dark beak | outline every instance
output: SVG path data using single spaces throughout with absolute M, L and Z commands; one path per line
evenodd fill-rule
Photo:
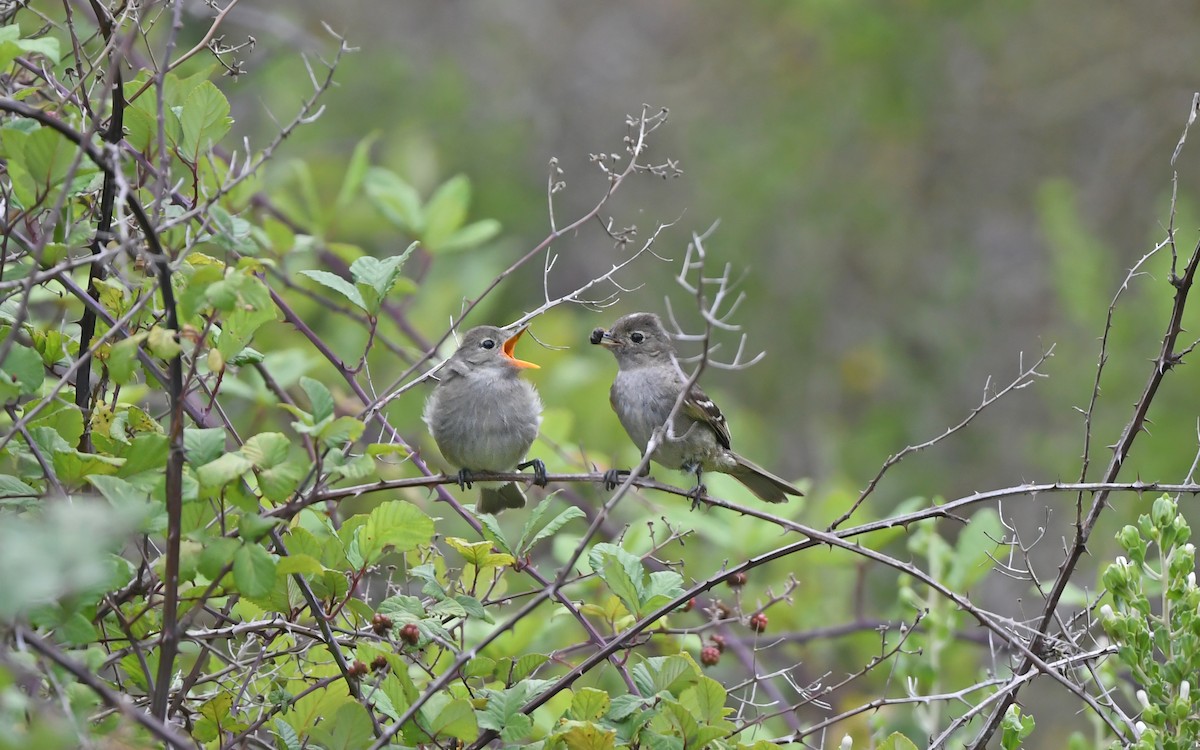
M 594 345 L 600 345 L 611 348 L 618 345 L 610 332 L 598 327 L 593 330 L 590 336 L 590 342 Z

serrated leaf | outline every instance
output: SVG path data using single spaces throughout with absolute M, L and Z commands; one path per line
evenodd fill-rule
M 611 700 L 607 692 L 585 686 L 575 693 L 571 705 L 571 714 L 574 719 L 582 721 L 595 721 L 607 714 L 611 705 Z
M 195 162 L 202 151 L 208 151 L 228 133 L 232 122 L 229 117 L 230 106 L 224 94 L 210 81 L 205 80 L 196 85 L 187 95 L 179 112 L 179 118 L 182 134 L 180 145 L 182 156 L 191 162 Z
M 526 538 L 542 513 L 542 509 L 551 502 L 551 497 L 547 497 L 540 502 L 523 528 L 521 540 L 517 545 L 521 555 L 528 554 L 539 541 L 551 536 L 572 520 L 586 516 L 582 510 L 574 506 L 569 506 L 543 527 L 526 542 Z
M 502 550 L 507 553 L 515 557 L 516 555 L 512 547 L 509 543 L 498 521 L 493 514 L 483 514 L 478 517 L 483 529 L 484 536 Z
M 17 38 L 12 41 L 21 52 L 29 54 L 39 54 L 51 61 L 54 65 L 58 65 L 61 61 L 59 40 L 51 35 L 35 39 L 27 38 L 23 39 Z
M 491 676 L 495 670 L 496 660 L 489 657 L 477 656 L 466 663 L 462 670 L 462 675 L 467 678 L 479 677 L 486 678 Z
M 431 734 L 435 737 L 452 737 L 466 741 L 474 739 L 478 732 L 474 709 L 466 699 L 454 699 L 447 704 L 434 716 L 428 722 L 428 727 Z
M 616 545 L 602 543 L 594 545 L 589 554 L 589 560 L 595 572 L 621 600 L 629 611 L 637 615 L 641 615 L 641 605 L 645 571 L 640 559 Z
M 313 423 L 318 423 L 334 415 L 334 400 L 328 388 L 321 382 L 306 376 L 302 376 L 299 381 L 308 398 L 312 408 L 312 417 Z
M 611 750 L 615 748 L 616 730 L 607 728 L 591 723 L 573 724 L 569 729 L 559 735 L 568 750 Z
M 7 475 L 0 475 L 0 498 L 16 498 L 40 496 L 42 494 L 36 490 L 15 477 Z
M 226 454 L 202 466 L 197 469 L 197 478 L 202 487 L 218 488 L 238 479 L 253 468 L 253 463 L 239 452 Z
M 276 578 L 276 564 L 274 559 L 260 544 L 242 544 L 233 557 L 233 572 L 234 580 L 239 592 L 250 598 L 259 598 L 267 596 L 274 586 Z
M 312 730 L 309 736 L 325 750 L 360 750 L 369 746 L 374 741 L 373 726 L 365 708 L 357 702 L 349 702 L 340 706 L 334 716 L 328 716 Z
M 665 691 L 675 694 L 692 682 L 698 676 L 695 664 L 686 656 L 680 654 L 664 657 L 651 657 L 633 667 L 631 675 L 640 691 L 647 696 Z
M 363 311 L 368 311 L 367 305 L 360 291 L 351 283 L 342 277 L 327 271 L 315 270 L 303 270 L 298 273 L 310 278 L 342 296 Z
M 376 562 L 386 548 L 391 548 L 399 552 L 405 552 L 430 543 L 435 529 L 432 520 L 411 503 L 390 500 L 371 511 L 357 536 L 360 553 L 367 563 Z
M 184 428 L 184 445 L 186 460 L 193 466 L 199 466 L 211 462 L 224 453 L 226 434 L 224 428 Z
M 608 717 L 613 721 L 617 722 L 622 721 L 644 705 L 645 701 L 639 696 L 627 694 L 614 697 L 611 702 L 611 707 L 608 712 Z
M 446 537 L 446 543 L 461 554 L 466 560 L 480 570 L 492 567 L 503 567 L 514 564 L 515 560 L 511 555 L 493 552 L 494 546 L 492 542 L 488 541 L 469 543 L 464 539 L 456 537 Z
M 276 735 L 284 745 L 285 750 L 302 750 L 302 745 L 299 737 L 294 728 L 280 718 L 276 718 L 273 723 Z
M 181 351 L 181 347 L 175 336 L 175 331 L 159 326 L 154 326 L 149 332 L 146 341 L 146 347 L 151 354 L 161 359 L 168 360 L 173 358 Z
M 414 242 L 401 254 L 382 259 L 369 256 L 360 257 L 350 265 L 350 273 L 365 302 L 367 311 L 373 315 L 377 312 L 381 303 L 397 284 L 403 264 L 416 247 Z
M 123 385 L 130 383 L 133 378 L 134 369 L 137 363 L 137 353 L 141 342 L 147 338 L 148 333 L 142 332 L 131 336 L 112 345 L 109 350 L 105 363 L 110 376 L 114 382 Z
M 237 540 L 224 537 L 217 537 L 206 541 L 198 565 L 199 571 L 210 580 L 215 580 L 222 568 L 232 560 L 243 544 Z
M 519 712 L 527 699 L 528 689 L 526 685 L 516 685 L 510 688 L 502 690 L 492 690 L 487 692 L 487 706 L 478 715 L 479 727 L 499 731 L 503 730 L 516 716 L 524 716 Z
M 293 553 L 280 558 L 276 566 L 276 575 L 302 574 L 321 575 L 325 569 L 318 560 L 309 555 Z
M 701 676 L 696 684 L 684 690 L 680 696 L 680 703 L 684 706 L 703 723 L 714 725 L 725 720 L 726 715 L 732 710 L 725 706 L 727 695 L 725 688 L 718 682 L 706 676 Z
M 268 468 L 257 470 L 259 487 L 264 497 L 273 502 L 282 502 L 288 499 L 298 488 L 311 469 L 311 462 L 306 459 L 296 458 Z
M 650 574 L 648 584 L 643 588 L 641 605 L 642 612 L 649 612 L 658 608 L 681 595 L 684 590 L 682 586 L 683 578 L 677 573 L 673 571 L 657 571 Z
M 343 416 L 334 419 L 317 431 L 316 436 L 323 444 L 333 447 L 340 446 L 347 442 L 352 442 L 362 435 L 365 429 L 365 423 L 357 418 L 349 416 Z
M 37 392 L 44 380 L 44 368 L 41 356 L 33 349 L 20 344 L 13 344 L 0 367 L 0 401 L 10 401 L 22 396 L 31 395 Z
M 513 667 L 511 675 L 511 679 L 515 682 L 523 680 L 531 674 L 538 668 L 549 661 L 549 656 L 544 654 L 535 653 L 523 655 L 517 659 Z
M 291 448 L 291 442 L 284 433 L 268 432 L 254 435 L 247 439 L 239 452 L 252 462 L 254 468 L 268 468 L 279 464 L 286 460 Z

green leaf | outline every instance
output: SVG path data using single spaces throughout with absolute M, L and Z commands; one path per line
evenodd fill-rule
M 511 673 L 511 680 L 517 682 L 525 679 L 538 668 L 549 661 L 549 656 L 544 654 L 536 653 L 522 655 L 516 660 Z
M 311 462 L 306 458 L 302 459 L 298 457 L 274 466 L 257 471 L 259 487 L 264 497 L 273 502 L 281 502 L 287 500 L 298 488 L 311 469 Z
M 248 541 L 254 541 L 269 533 L 279 523 L 279 519 L 266 518 L 256 514 L 244 514 L 238 517 L 238 531 L 241 538 Z
M 443 242 L 430 250 L 439 254 L 447 254 L 472 249 L 485 243 L 499 234 L 502 228 L 500 222 L 493 219 L 485 219 L 470 224 L 455 232 Z
M 362 420 L 349 416 L 343 416 L 333 420 L 317 431 L 316 435 L 322 444 L 333 447 L 339 447 L 346 443 L 355 441 L 365 431 L 365 424 Z
M 328 388 L 321 382 L 303 375 L 299 382 L 309 399 L 312 409 L 313 422 L 318 423 L 334 415 L 334 400 Z
M 402 230 L 414 236 L 420 234 L 424 227 L 420 198 L 416 189 L 394 173 L 384 168 L 372 167 L 367 171 L 364 182 L 367 198 L 384 217 Z
M 508 541 L 498 521 L 494 515 L 488 514 L 479 515 L 479 520 L 483 528 L 484 537 L 491 541 L 503 551 L 515 557 L 517 556 L 512 546 Z
M 154 326 L 150 330 L 145 343 L 149 352 L 156 357 L 166 360 L 173 358 L 181 351 L 181 346 L 177 340 L 175 331 L 159 326 Z
M 77 147 L 57 132 L 49 128 L 40 128 L 31 132 L 25 144 L 24 165 L 30 177 L 39 187 L 39 194 L 44 194 L 49 188 L 59 185 L 65 178 L 79 155 Z M 77 169 L 94 171 L 96 167 L 84 156 L 80 161 Z
M 479 728 L 501 731 L 517 717 L 529 718 L 519 712 L 527 699 L 529 690 L 527 685 L 519 684 L 507 689 L 487 691 L 487 707 L 478 715 Z
M 323 573 L 325 569 L 317 559 L 309 555 L 293 553 L 279 559 L 276 569 L 276 575 L 304 574 L 319 575 Z
M 250 343 L 254 334 L 262 325 L 279 319 L 280 315 L 264 282 L 247 269 L 229 273 L 224 282 L 228 294 L 234 297 L 234 301 L 225 318 L 217 342 L 218 349 L 226 361 L 234 361 L 235 356 Z
M 521 555 L 527 554 L 542 540 L 554 534 L 573 519 L 585 516 L 584 512 L 576 506 L 569 506 L 560 513 L 527 541 L 526 540 L 536 523 L 552 500 L 552 496 L 546 496 L 533 510 L 522 531 L 521 539 L 517 547 Z
M 474 710 L 469 702 L 464 699 L 455 699 L 446 704 L 428 723 L 429 732 L 435 737 L 452 737 L 466 741 L 474 739 L 479 732 Z
M 273 723 L 276 735 L 283 744 L 285 750 L 303 750 L 303 746 L 299 737 L 295 729 L 289 724 L 280 718 L 276 718 Z
M 0 498 L 32 497 L 36 496 L 40 496 L 40 492 L 16 478 L 8 475 L 4 475 L 0 474 Z
M 20 344 L 13 344 L 0 368 L 0 401 L 11 401 L 21 396 L 31 395 L 37 392 L 44 380 L 44 368 L 41 356 L 33 349 Z
M 366 256 L 360 257 L 350 265 L 350 273 L 365 302 L 367 312 L 373 315 L 378 311 L 381 303 L 398 283 L 403 264 L 416 247 L 414 242 L 401 254 L 383 259 Z
M 640 559 L 616 545 L 601 543 L 595 545 L 589 554 L 589 560 L 594 570 L 599 576 L 620 599 L 631 613 L 640 616 L 645 571 Z
M 203 488 L 219 488 L 241 477 L 253 468 L 253 463 L 239 452 L 226 454 L 197 468 L 197 478 Z
M 672 656 L 647 658 L 644 662 L 635 665 L 630 674 L 640 691 L 646 695 L 652 695 L 664 690 L 674 695 L 694 681 L 698 674 L 698 670 L 694 662 L 687 656 L 677 654 Z
M 571 706 L 571 714 L 574 719 L 582 721 L 596 721 L 605 715 L 609 710 L 611 703 L 609 695 L 604 691 L 588 687 L 584 687 L 574 694 Z
M 206 540 L 198 565 L 199 572 L 211 581 L 216 579 L 226 564 L 232 561 L 242 545 L 240 541 L 225 537 L 217 537 Z
M 436 253 L 451 236 L 462 227 L 466 218 L 471 196 L 471 187 L 468 178 L 463 175 L 458 175 L 444 182 L 432 195 L 425 208 L 425 224 L 422 240 L 430 252 Z
M 137 355 L 141 342 L 148 338 L 148 333 L 142 332 L 130 336 L 112 345 L 109 350 L 108 356 L 105 362 L 110 376 L 115 383 L 123 385 L 129 384 L 133 378 L 134 369 L 137 363 Z
M 242 545 L 234 556 L 233 563 L 233 572 L 234 580 L 239 592 L 250 598 L 258 598 L 267 596 L 273 588 L 276 580 L 276 561 L 261 545 L 248 543 Z
M 367 311 L 367 306 L 360 291 L 350 282 L 339 276 L 330 272 L 318 270 L 301 270 L 300 274 L 308 277 L 328 288 L 340 294 L 360 309 Z
M 445 541 L 450 546 L 457 551 L 470 563 L 481 570 L 492 567 L 503 567 L 514 564 L 515 560 L 511 555 L 493 552 L 494 546 L 489 540 L 475 543 L 469 543 L 464 539 L 456 537 L 447 537 Z
M 894 732 L 883 741 L 879 746 L 879 750 L 918 750 L 917 746 L 905 736 L 898 732 Z
M 607 728 L 591 723 L 574 724 L 566 731 L 559 735 L 568 750 L 611 750 L 616 747 L 616 730 Z
M 151 500 L 148 492 L 123 479 L 113 476 L 93 475 L 87 477 L 87 481 L 94 486 L 106 500 L 116 508 L 145 509 Z
M 411 503 L 400 501 L 388 501 L 373 509 L 357 534 L 361 556 L 368 563 L 376 563 L 386 548 L 392 548 L 398 552 L 405 552 L 430 543 L 435 529 L 432 520 Z
M 649 612 L 658 608 L 682 594 L 684 590 L 682 586 L 683 578 L 677 573 L 673 571 L 657 571 L 650 574 L 649 584 L 643 589 L 641 606 L 642 612 Z
M 179 115 L 182 134 L 180 146 L 183 157 L 192 162 L 196 161 L 201 151 L 208 151 L 228 133 L 232 122 L 229 116 L 230 108 L 228 101 L 222 92 L 210 81 L 205 80 L 196 85 L 186 97 Z
M 250 460 L 255 468 L 268 468 L 281 463 L 286 460 L 291 448 L 291 441 L 282 433 L 271 432 L 252 435 L 238 451 Z
M 246 255 L 257 254 L 258 248 L 252 237 L 253 226 L 248 220 L 230 213 L 218 204 L 211 206 L 208 212 L 212 234 L 207 238 L 220 248 Z
M 993 557 L 1005 536 L 1002 522 L 995 510 L 988 508 L 975 513 L 958 538 L 955 551 L 949 557 L 951 567 L 946 576 L 946 583 L 956 591 L 964 592 L 987 575 L 993 568 Z
M 374 739 L 372 722 L 364 707 L 356 702 L 347 702 L 340 706 L 335 714 L 327 717 L 312 730 L 309 736 L 325 750 L 360 750 L 369 746 Z
M 733 710 L 725 706 L 727 695 L 725 688 L 718 682 L 706 676 L 700 676 L 697 684 L 684 690 L 680 696 L 680 703 L 684 706 L 703 723 L 714 725 L 725 720 L 726 715 Z
M 359 141 L 356 145 L 349 162 L 342 184 L 334 205 L 339 209 L 344 209 L 354 203 L 362 186 L 369 164 L 369 156 L 370 148 L 380 135 L 379 131 L 374 131 Z
M 200 466 L 210 462 L 224 454 L 226 433 L 223 428 L 184 428 L 184 443 L 185 455 L 189 464 L 193 466 Z

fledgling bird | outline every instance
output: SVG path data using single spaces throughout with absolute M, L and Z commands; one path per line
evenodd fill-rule
M 426 402 L 423 418 L 445 459 L 459 469 L 458 482 L 465 489 L 471 486 L 472 472 L 521 470 L 533 466 L 535 484 L 546 486 L 545 465 L 538 459 L 523 461 L 537 435 L 541 421 L 542 403 L 533 384 L 518 377 L 521 369 L 538 369 L 539 365 L 518 359 L 512 353 L 525 328 L 509 336 L 501 329 L 493 326 L 479 326 L 466 332 L 459 347 L 440 370 L 440 381 Z M 482 487 L 478 510 L 483 513 L 495 513 L 507 508 L 524 507 L 526 496 L 515 483 L 509 482 L 497 488 Z
M 652 313 L 635 313 L 619 318 L 608 332 L 599 327 L 592 332 L 591 343 L 603 345 L 615 355 L 619 369 L 610 391 L 610 403 L 630 438 L 644 452 L 654 431 L 664 425 L 687 381 L 677 361 L 673 342 L 658 316 Z M 732 451 L 729 430 L 725 418 L 715 403 L 698 386 L 693 385 L 651 457 L 659 465 L 695 474 L 696 479 L 695 500 L 705 492 L 701 479 L 703 471 L 725 473 L 736 479 L 762 500 L 773 503 L 785 502 L 788 495 L 803 496 L 797 488 Z

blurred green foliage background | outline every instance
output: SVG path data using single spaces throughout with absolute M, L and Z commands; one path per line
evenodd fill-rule
M 402 175 L 426 197 L 457 173 L 472 184 L 471 219 L 497 218 L 504 230 L 486 246 L 453 256 L 413 259 L 421 290 L 406 303 L 413 323 L 434 339 L 461 305 L 547 235 L 547 162 L 556 157 L 568 186 L 555 199 L 560 225 L 591 208 L 607 184 L 588 155 L 619 151 L 625 117 L 646 105 L 670 108 L 670 122 L 654 138 L 650 161 L 678 159 L 684 175 L 668 182 L 646 176 L 632 182 L 603 213 L 646 238 L 658 222 L 676 222 L 656 243 L 655 252 L 678 261 L 690 236 L 721 220 L 707 245 L 715 263 L 733 262 L 747 296 L 737 318 L 766 359 L 748 371 L 708 371 L 704 385 L 728 414 L 738 449 L 785 476 L 810 480 L 810 497 L 788 511 L 816 526 L 836 518 L 892 452 L 938 435 L 978 406 L 987 385 L 1003 386 L 1054 344 L 1045 379 L 992 407 L 966 431 L 897 467 L 856 520 L 886 515 L 908 498 L 950 497 L 1030 481 L 1078 479 L 1083 430 L 1107 308 L 1130 267 L 1166 235 L 1173 186 L 1170 159 L 1199 81 L 1190 54 L 1200 40 L 1197 8 L 1171 3 L 758 2 L 754 3 L 360 2 L 334 5 L 311 1 L 237 7 L 223 29 L 232 44 L 251 34 L 257 45 L 243 57 L 247 75 L 221 84 L 233 101 L 234 133 L 263 143 L 311 88 L 299 54 L 327 56 L 332 45 L 323 22 L 359 49 L 342 63 L 320 119 L 289 137 L 265 179 L 292 221 L 307 225 L 291 158 L 306 160 L 320 196 L 332 201 L 355 145 L 373 133 L 372 160 Z M 689 310 L 689 301 L 672 280 L 678 265 L 647 258 L 619 277 L 632 291 L 604 313 L 562 307 L 534 322 L 533 332 L 553 350 L 522 343 L 523 356 L 545 366 L 532 376 L 549 407 L 542 452 L 553 470 L 569 466 L 577 445 L 599 464 L 630 464 L 636 456 L 607 406 L 607 389 L 615 367 L 607 355 L 586 345 L 587 332 L 633 310 Z M 1094 429 L 1092 476 L 1099 472 L 1147 377 L 1170 308 L 1169 255 L 1164 250 L 1132 281 L 1117 311 Z M 828 553 L 827 569 L 810 555 L 801 571 L 781 565 L 746 589 L 749 599 L 795 572 L 801 603 L 780 629 L 800 630 L 849 618 L 878 600 L 879 616 L 911 615 L 892 602 L 892 575 L 860 571 L 848 556 Z M 1187 367 L 1168 379 L 1122 478 L 1180 482 L 1187 476 L 1197 445 L 1198 390 Z M 1052 576 L 1075 511 L 1073 495 L 1006 502 L 999 515 L 1028 539 L 1047 529 L 1031 560 Z M 594 223 L 558 241 L 551 291 L 566 292 L 625 257 Z M 723 544 L 718 554 L 731 560 L 776 545 L 751 523 L 686 513 L 669 500 L 624 508 L 626 521 L 665 510 Z M 314 234 L 386 257 L 409 244 L 379 212 L 365 203 L 345 210 Z M 468 322 L 506 323 L 541 303 L 542 265 L 535 262 L 508 279 Z M 1190 143 L 1180 159 L 1176 218 L 1182 254 L 1196 241 L 1197 153 Z M 1018 618 L 1036 614 L 1029 582 L 990 575 L 978 601 Z M 425 391 L 417 388 L 391 406 L 391 418 L 437 457 L 419 419 Z M 1103 556 L 1116 528 L 1147 505 L 1124 495 L 1092 546 Z M 404 364 L 379 350 L 370 365 L 380 386 L 391 381 Z M 305 312 L 318 332 L 337 332 L 338 316 L 314 303 Z M 365 331 L 350 328 L 334 338 L 351 362 L 365 342 Z M 869 632 L 842 658 L 859 665 L 879 642 Z M 338 390 L 341 384 L 318 364 L 309 373 Z M 298 249 L 297 266 L 311 268 L 311 258 Z M 833 654 L 813 658 L 818 675 Z
M 1027 478 L 1075 478 L 1082 438 L 1081 420 L 1071 407 L 1087 404 L 1105 310 L 1129 266 L 1163 237 L 1172 185 L 1169 161 L 1197 82 L 1185 55 L 1200 34 L 1187 11 L 1095 4 L 829 3 L 641 3 L 636 5 L 419 3 L 356 3 L 333 14 L 324 2 L 234 10 L 228 30 L 254 35 L 258 46 L 244 58 L 249 75 L 228 84 L 239 133 L 263 139 L 309 85 L 296 52 L 328 54 L 324 21 L 360 50 L 342 63 L 322 117 L 290 138 L 280 152 L 312 164 L 318 187 L 332 197 L 354 144 L 377 131 L 373 157 L 428 193 L 459 172 L 473 182 L 473 218 L 495 217 L 505 230 L 488 248 L 430 268 L 417 304 L 433 334 L 459 299 L 473 297 L 501 269 L 546 236 L 546 162 L 557 156 L 569 184 L 557 207 L 560 223 L 590 207 L 604 185 L 587 155 L 618 150 L 624 117 L 646 103 L 672 110 L 650 156 L 679 159 L 685 175 L 664 185 L 645 178 L 623 192 L 610 212 L 618 226 L 636 224 L 644 238 L 657 222 L 677 221 L 655 248 L 677 259 L 692 232 L 722 221 L 708 245 L 716 260 L 745 271 L 740 319 L 767 359 L 748 372 L 710 372 L 704 380 L 731 416 L 738 444 L 786 474 L 857 489 L 890 452 L 936 435 L 979 403 L 987 378 L 1003 385 L 1050 344 L 1058 346 L 1046 381 L 993 410 L 960 438 L 896 471 L 889 495 L 965 492 Z M 603 402 L 612 363 L 583 344 L 587 331 L 633 309 L 664 311 L 663 295 L 685 310 L 689 302 L 671 284 L 673 264 L 641 263 L 621 280 L 646 285 L 604 315 L 558 309 L 533 327 L 544 341 L 574 349 L 540 354 L 548 369 L 535 376 L 549 403 L 569 408 L 590 449 L 610 452 L 624 445 Z M 1170 303 L 1163 262 L 1154 262 L 1132 286 L 1117 323 L 1096 433 L 1111 442 L 1142 382 Z M 1135 451 L 1136 471 L 1176 480 L 1194 449 L 1194 391 L 1181 378 L 1171 384 L 1154 436 Z M 559 242 L 554 285 L 563 290 L 607 268 L 619 255 L 593 226 Z M 384 256 L 407 243 L 367 206 L 338 217 L 327 239 L 355 243 Z M 509 320 L 540 301 L 541 266 L 533 265 L 507 282 L 473 322 Z M 1186 150 L 1180 164 L 1179 226 L 1183 245 L 1192 241 L 1195 161 Z M 269 178 L 287 183 L 290 173 L 281 159 Z

